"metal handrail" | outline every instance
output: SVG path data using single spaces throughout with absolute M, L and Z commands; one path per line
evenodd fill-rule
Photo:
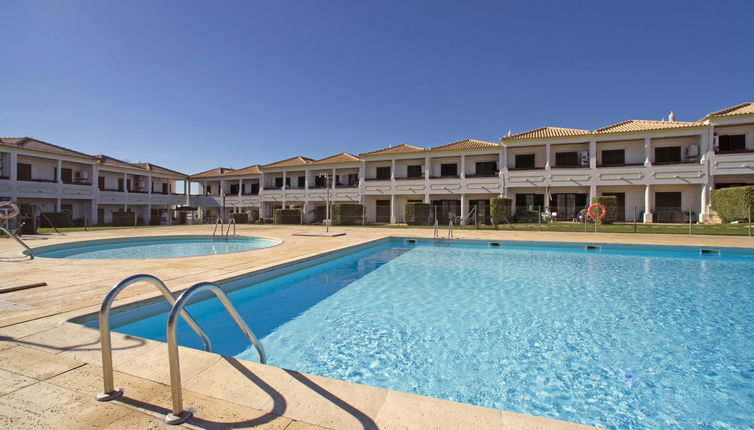
M 2 226 L 0 226 L 0 231 L 4 232 L 6 234 L 13 239 L 23 247 L 25 248 L 28 253 L 31 261 L 35 258 L 33 250 L 24 242 L 8 229 Z
M 218 217 L 215 224 L 212 236 L 214 241 L 214 237 L 215 238 L 218 225 L 219 223 L 221 232 L 220 230 L 221 235 L 223 235 L 223 231 L 224 229 L 223 225 L 224 225 L 223 221 L 221 217 Z
M 260 342 L 238 312 L 224 291 L 214 283 L 208 282 L 200 282 L 184 291 L 174 304 L 168 317 L 166 333 L 168 345 L 171 384 L 172 404 L 172 412 L 166 415 L 166 424 L 181 424 L 191 417 L 193 413 L 183 410 L 179 355 L 176 329 L 179 313 L 180 315 L 192 296 L 202 291 L 208 290 L 214 293 L 224 306 L 236 323 L 255 347 L 259 355 L 261 363 L 266 364 L 266 354 Z
M 437 219 L 435 219 L 434 228 L 433 237 L 436 238 L 437 238 L 439 233 L 438 234 L 439 224 Z
M 453 221 L 451 220 L 449 221 L 448 234 L 448 239 L 453 238 Z
M 124 279 L 116 284 L 106 296 L 102 303 L 99 313 L 99 320 L 102 360 L 104 391 L 96 396 L 97 401 L 108 401 L 119 397 L 124 392 L 120 388 L 116 390 L 114 386 L 112 352 L 110 330 L 110 312 L 112 304 L 119 293 L 128 286 L 137 282 L 147 282 L 155 285 L 169 303 L 173 306 L 176 302 L 175 298 L 163 282 L 158 278 L 154 276 L 146 274 L 137 274 Z M 187 311 L 181 311 L 181 315 L 200 337 L 204 343 L 205 351 L 212 351 L 210 340 L 206 334 L 190 315 Z
M 235 218 L 233 218 L 231 217 L 228 223 L 227 227 L 227 231 L 225 235 L 226 239 L 229 237 L 231 225 L 233 226 L 233 234 L 235 237 L 236 233 L 236 223 Z

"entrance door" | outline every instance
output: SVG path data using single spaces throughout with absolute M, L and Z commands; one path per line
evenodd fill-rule
M 376 222 L 381 223 L 390 223 L 390 217 L 391 219 L 390 213 L 391 209 L 390 204 L 390 200 L 376 200 Z
M 483 224 L 490 225 L 490 200 L 470 200 L 469 203 L 471 209 L 476 208 L 476 213 L 468 222 L 473 225 L 475 218 L 479 224 Z
M 616 211 L 616 221 L 623 222 L 626 220 L 626 215 L 625 217 L 626 212 L 625 193 L 609 192 L 603 192 L 602 195 L 605 196 L 613 196 L 617 198 L 617 205 L 618 207 Z
M 461 213 L 460 202 L 459 200 L 436 200 L 432 202 L 433 206 L 433 215 L 437 214 L 436 215 L 437 220 L 441 224 L 447 224 L 453 218 L 460 217 Z
M 682 211 L 682 192 L 655 192 L 655 206 L 656 222 L 685 222 Z

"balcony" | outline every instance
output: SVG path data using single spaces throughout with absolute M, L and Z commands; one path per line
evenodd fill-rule
M 606 168 L 625 167 L 642 167 L 645 165 L 642 163 L 612 163 L 608 164 L 597 164 L 596 168 Z
M 388 177 L 386 178 L 365 178 L 365 181 L 389 181 L 392 179 Z
M 400 178 L 396 177 L 395 180 L 424 180 L 424 176 L 416 176 L 414 177 L 402 177 Z
M 56 183 L 59 181 L 52 179 L 45 179 L 25 178 L 18 178 L 18 181 L 28 182 L 45 183 Z
M 466 174 L 465 177 L 468 178 L 493 178 L 498 177 L 499 173 L 500 172 L 494 172 L 496 173 L 488 174 Z
M 552 168 L 550 169 L 587 169 L 591 167 L 588 165 L 554 165 L 550 167 Z
M 733 150 L 716 150 L 715 153 L 717 155 L 733 154 L 750 153 L 754 153 L 754 149 L 737 149 Z

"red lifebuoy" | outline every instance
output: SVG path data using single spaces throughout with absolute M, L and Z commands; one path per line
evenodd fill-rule
M 607 210 L 605 206 L 599 203 L 594 203 L 589 206 L 589 207 L 587 212 L 589 217 L 593 219 L 594 220 L 602 220 L 607 214 Z M 597 215 L 594 214 L 594 209 L 599 209 L 600 213 Z

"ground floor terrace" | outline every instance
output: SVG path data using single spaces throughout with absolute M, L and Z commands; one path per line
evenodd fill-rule
M 122 278 L 137 273 L 150 273 L 165 281 L 170 290 L 178 291 L 200 281 L 217 281 L 394 235 L 431 238 L 431 229 L 336 228 L 346 235 L 329 238 L 293 236 L 298 232 L 321 231 L 321 226 L 239 226 L 239 234 L 281 239 L 281 246 L 234 254 L 181 258 L 119 261 L 117 265 L 80 260 L 37 259 L 25 262 L 12 240 L 0 240 L 0 262 L 3 268 L 0 301 L 0 428 L 159 428 L 170 407 L 170 396 L 166 344 L 113 333 L 116 386 L 125 387 L 125 397 L 109 403 L 95 402 L 94 395 L 102 390 L 101 357 L 98 331 L 68 321 L 72 318 L 96 312 L 106 292 Z M 184 402 L 195 415 L 186 425 L 191 428 L 237 428 L 256 427 L 294 430 L 324 428 L 504 428 L 577 429 L 585 426 L 403 393 L 309 375 L 181 347 Z M 627 243 L 705 246 L 754 247 L 749 238 L 694 236 L 540 233 L 462 230 L 455 236 L 464 239 Z M 109 230 L 25 237 L 32 247 L 76 241 L 132 236 L 150 236 L 184 234 L 211 234 L 211 226 L 175 226 L 136 230 Z M 120 294 L 116 307 L 159 295 L 150 285 L 136 285 Z M 45 286 L 25 290 L 7 291 L 15 287 L 44 281 Z

